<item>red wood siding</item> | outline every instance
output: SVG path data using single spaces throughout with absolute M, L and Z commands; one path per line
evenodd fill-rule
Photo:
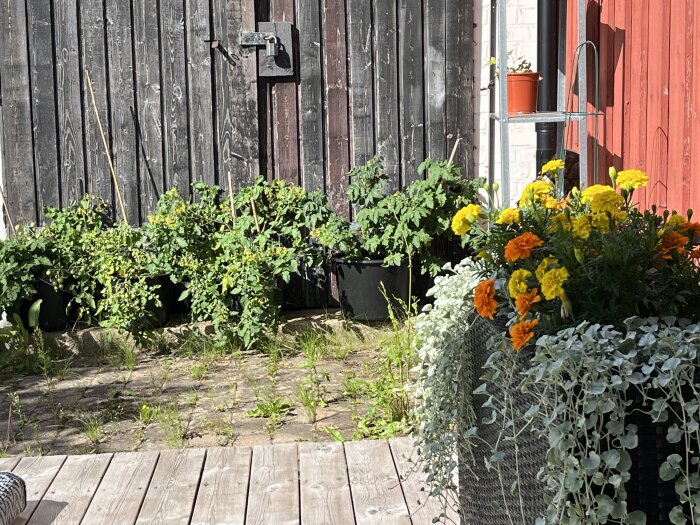
M 608 167 L 641 169 L 649 175 L 650 185 L 638 195 L 641 206 L 657 204 L 660 208 L 685 212 L 690 207 L 700 212 L 700 182 L 693 174 L 700 171 L 700 123 L 696 110 L 700 105 L 700 74 L 694 74 L 700 67 L 700 38 L 694 34 L 695 23 L 700 20 L 700 4 L 696 6 L 693 0 L 589 0 L 586 13 L 588 38 L 596 44 L 599 52 L 599 103 L 602 116 L 598 117 L 598 175 L 601 182 L 607 181 Z M 567 29 L 568 69 L 573 65 L 576 37 L 576 0 L 569 0 Z M 594 111 L 595 75 L 593 52 L 587 52 L 589 77 L 588 81 L 589 111 Z M 579 150 L 577 124 L 570 124 L 566 133 L 567 147 Z M 569 85 L 566 92 L 572 92 L 569 108 L 577 108 L 578 102 L 571 87 L 574 77 L 568 73 Z M 594 155 L 592 147 L 589 151 L 589 183 L 594 183 Z M 596 118 L 589 116 L 589 146 L 593 146 Z

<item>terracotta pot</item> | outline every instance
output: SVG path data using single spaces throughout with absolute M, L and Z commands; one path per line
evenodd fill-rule
M 511 116 L 519 114 L 528 114 L 536 112 L 538 86 L 540 78 L 539 73 L 533 72 L 526 72 L 522 73 L 508 73 L 507 80 L 508 114 Z

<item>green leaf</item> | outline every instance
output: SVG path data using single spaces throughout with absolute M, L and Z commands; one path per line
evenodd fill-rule
M 687 523 L 687 519 L 683 512 L 682 506 L 674 506 L 669 515 L 670 520 L 672 524 L 677 525 L 684 525 Z
M 28 323 L 30 328 L 37 328 L 39 324 L 40 308 L 41 310 L 42 299 L 39 299 L 32 304 L 29 309 L 28 316 Z

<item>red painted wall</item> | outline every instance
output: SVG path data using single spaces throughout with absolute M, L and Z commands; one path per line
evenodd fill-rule
M 599 91 L 601 116 L 588 118 L 590 154 L 589 161 L 593 167 L 593 139 L 596 120 L 598 124 L 598 170 L 602 180 L 606 180 L 609 165 L 619 169 L 634 168 L 646 171 L 650 179 L 649 187 L 639 192 L 639 203 L 647 207 L 654 203 L 663 209 L 684 211 L 691 206 L 700 215 L 700 179 L 693 174 L 700 174 L 700 73 L 700 34 L 695 33 L 695 25 L 700 26 L 700 3 L 693 0 L 589 0 L 587 8 L 587 34 L 599 49 Z M 567 45 L 569 58 L 567 67 L 571 67 L 576 38 L 576 0 L 568 0 Z M 588 51 L 588 77 L 589 110 L 594 111 L 595 73 L 593 53 Z M 578 151 L 578 132 L 574 123 L 567 130 L 567 146 Z M 570 103 L 577 108 L 578 102 L 573 93 Z M 588 182 L 594 183 L 592 167 Z M 567 75 L 570 84 L 574 79 L 572 75 Z

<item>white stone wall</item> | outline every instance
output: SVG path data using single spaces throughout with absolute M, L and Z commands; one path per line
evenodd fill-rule
M 535 0 L 508 0 L 507 22 L 508 32 L 507 37 L 508 49 L 513 51 L 515 57 L 526 57 L 536 68 L 537 36 L 537 9 Z M 510 134 L 510 153 L 511 203 L 517 200 L 525 184 L 533 180 L 536 172 L 535 161 L 536 145 L 535 124 L 511 124 L 509 128 Z M 479 89 L 487 86 L 489 82 L 489 67 L 484 67 L 491 55 L 490 44 L 490 0 L 475 0 L 475 39 L 476 43 L 475 56 L 475 87 Z M 475 157 L 477 176 L 488 178 L 489 120 L 489 90 L 483 90 L 476 93 L 475 108 Z M 499 139 L 500 135 L 498 122 L 496 128 L 495 180 L 500 183 L 501 172 Z

